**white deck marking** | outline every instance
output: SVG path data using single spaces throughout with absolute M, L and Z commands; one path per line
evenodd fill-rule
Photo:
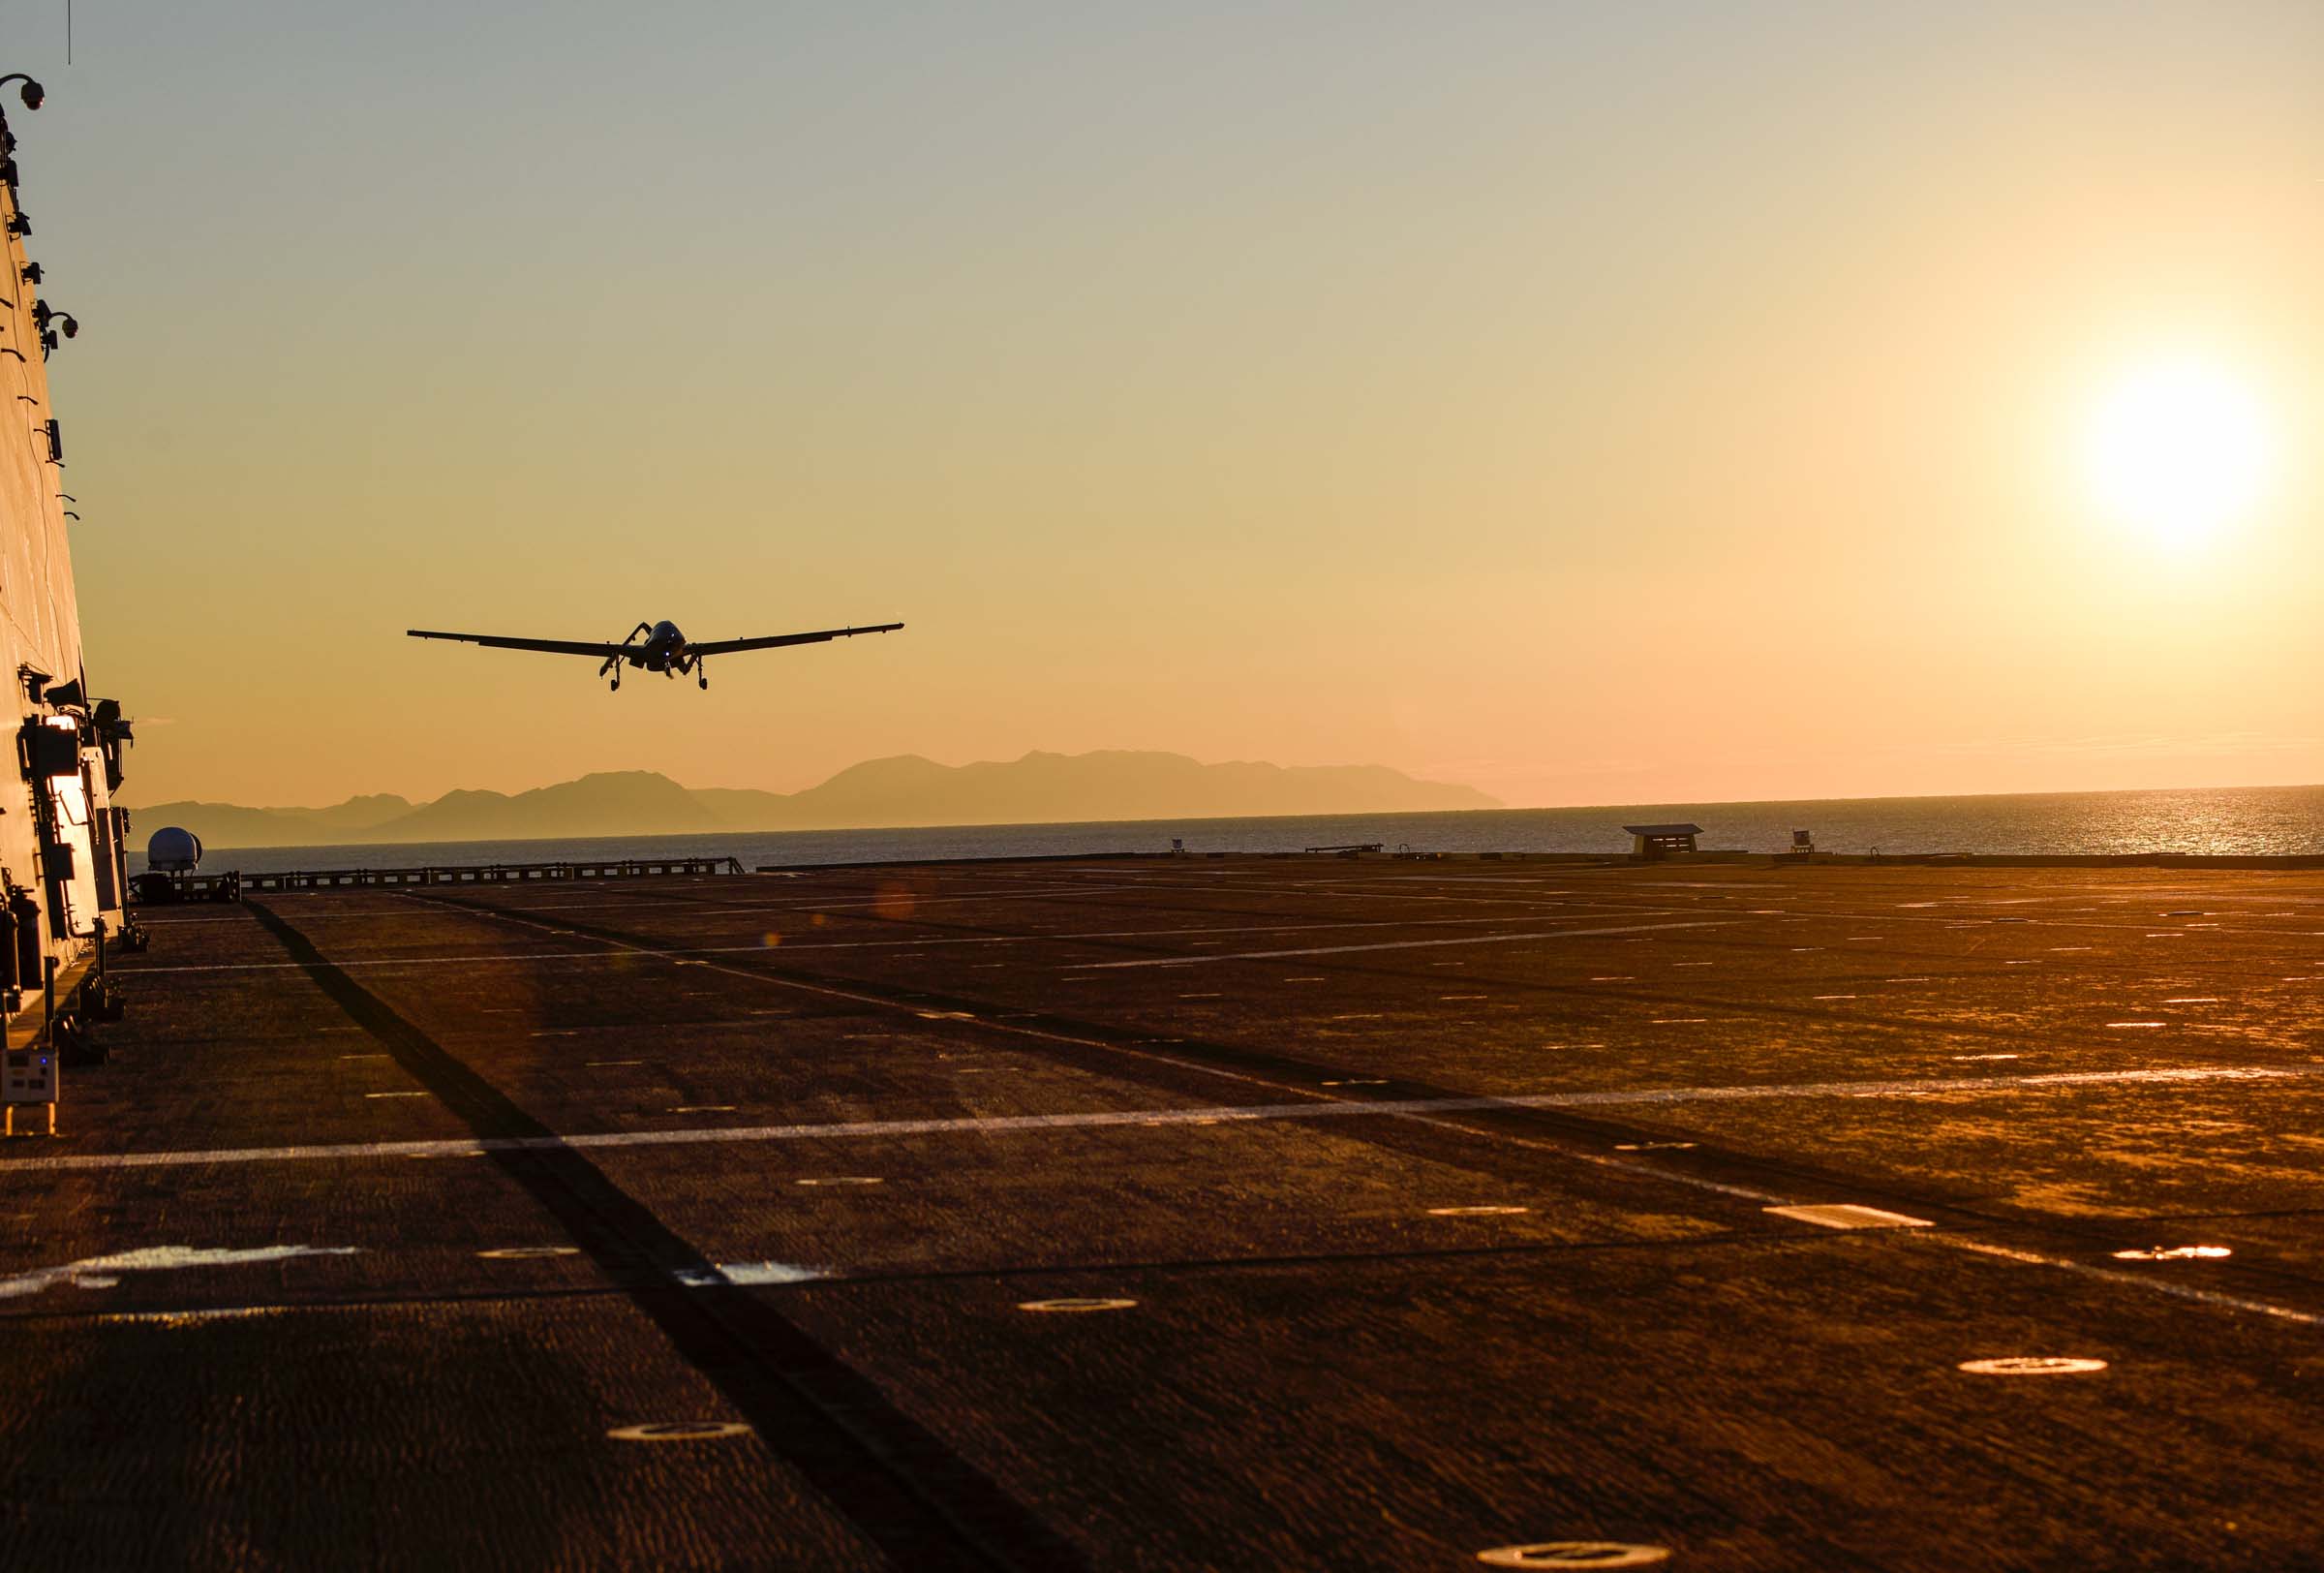
M 784 951 L 923 948 L 1165 938 L 1192 935 L 1249 933 L 1281 934 L 1351 930 L 1445 927 L 1508 923 L 1525 918 L 1492 917 L 1419 917 L 1380 920 L 1295 923 L 1279 922 L 1045 934 L 1027 934 L 852 941 L 814 941 L 785 937 L 776 947 L 760 940 L 735 944 L 655 949 L 648 953 L 672 957 L 745 954 L 779 948 Z M 499 952 L 334 960 L 331 965 L 341 968 L 434 967 L 537 961 L 602 961 L 640 953 L 639 949 L 613 944 L 548 952 Z M 136 968 L 138 974 L 153 973 L 299 970 L 307 965 L 296 960 L 216 964 L 172 964 Z M 522 915 L 462 907 L 461 911 L 510 920 Z M 1664 913 L 1678 910 L 1662 908 L 1647 910 Z
M 1233 961 L 1467 945 L 1530 941 L 1694 929 L 1725 925 L 1733 920 L 1702 920 L 1674 923 L 1633 925 L 1588 929 L 1571 929 L 1410 941 L 1386 941 L 1347 945 L 1267 950 L 1201 956 L 1171 956 L 1088 964 L 1069 970 L 1087 971 L 1190 966 Z
M 1948 1247 L 2017 1263 L 2046 1267 L 2122 1286 L 2133 1287 L 2202 1305 L 2258 1314 L 2312 1326 L 2324 1326 L 2324 1315 L 2276 1304 L 2093 1265 L 2081 1261 L 1991 1245 L 1965 1237 L 1936 1234 L 1925 1238 Z
M 1991 1244 L 1961 1235 L 1934 1232 L 1908 1238 L 2022 1265 L 2045 1267 L 2106 1282 L 2109 1286 L 2134 1288 L 2213 1309 L 2253 1314 L 2309 1326 L 2324 1326 L 2324 1314 L 2278 1304 L 2099 1267 L 2088 1263 Z M 382 1303 L 355 1301 L 321 1301 L 96 1314 L 92 1319 L 101 1323 L 140 1323 L 166 1326 L 194 1325 L 209 1321 L 308 1312 L 369 1311 L 384 1309 Z M 699 1271 L 679 1270 L 678 1280 L 692 1287 L 725 1282 L 748 1285 L 777 1285 L 849 1276 L 774 1262 L 707 1264 Z M 82 1284 L 93 1289 L 113 1286 L 110 1279 L 91 1278 Z M 1705 1187 L 1749 1197 L 1757 1193 L 1705 1183 Z M 1614 1160 L 1611 1166 L 1652 1174 L 1642 1166 Z M 48 1285 L 45 1281 L 37 1286 L 0 1290 L 20 1295 Z M 1456 1214 L 1469 1209 L 1431 1210 Z
M 787 1284 L 811 1280 L 825 1276 L 815 1269 L 774 1261 L 718 1264 L 718 1270 L 726 1282 L 739 1285 Z
M 1830 1228 L 1843 1229 L 1933 1227 L 1932 1221 L 1877 1208 L 1854 1204 L 1804 1204 L 1789 1206 L 1771 1206 L 1761 1210 L 1767 1214 Z
M 382 958 L 332 961 L 328 965 L 341 970 L 418 965 L 435 966 L 528 961 L 603 959 L 632 953 L 611 949 L 600 950 Z M 200 972 L 304 970 L 307 964 L 295 961 L 283 962 L 171 965 L 136 969 L 140 973 Z M 760 949 L 763 945 L 734 948 Z
M 1352 889 L 1351 882 L 1272 884 L 1240 879 L 1234 893 L 1277 891 L 1310 895 L 1325 889 L 1343 895 L 1375 899 L 1535 907 L 1585 906 L 1609 912 L 1663 913 L 1685 910 L 1615 900 L 1596 891 L 1578 902 L 1527 900 L 1515 898 L 1420 894 L 1408 891 Z M 962 937 L 931 939 L 828 941 L 797 944 L 786 948 L 843 948 L 1005 943 L 1106 938 L 1137 938 L 1141 934 L 1238 932 L 1235 928 L 1205 927 L 1192 929 Z M 500 955 L 490 954 L 350 960 L 333 964 L 346 969 L 554 960 L 602 960 L 627 952 L 618 948 Z M 920 903 L 1013 899 L 1020 896 L 1126 891 L 1168 886 L 1169 879 L 1151 878 L 1140 883 L 1078 884 L 1059 892 L 997 889 L 982 894 L 916 898 Z M 1485 918 L 1403 918 L 1381 923 L 1259 924 L 1241 926 L 1240 931 L 1295 932 L 1309 929 L 1378 926 L 1428 926 L 1445 923 L 1508 922 L 1526 919 L 1505 915 Z M 143 966 L 138 972 L 293 970 L 305 965 L 296 962 Z M 535 908 L 458 907 L 468 915 L 524 922 L 545 930 L 549 925 L 528 917 Z M 769 948 L 760 942 L 733 945 L 652 950 L 664 956 L 740 954 Z M 1722 889 L 1757 881 L 1641 881 L 1641 888 Z M 2102 921 L 2052 921 L 2055 927 L 2149 933 L 2141 924 Z M 1865 919 L 1894 914 L 1814 909 L 1797 912 L 1799 918 Z M 776 905 L 755 909 L 734 909 L 771 914 L 840 909 L 841 904 L 813 903 L 790 907 Z M 2246 931 L 2257 937 L 2304 937 L 2324 931 L 2264 930 Z M 1937 912 L 1904 921 L 1949 924 L 1955 921 L 1948 913 Z M 2064 899 L 2060 896 L 1989 901 L 1984 906 Z M 335 899 L 327 892 L 306 897 L 291 892 L 278 899 L 326 901 Z M 501 887 L 465 885 L 453 887 L 464 892 Z M 2090 946 L 2055 946 L 2052 950 L 2088 950 Z M 606 903 L 609 908 L 632 908 L 635 903 Z M 174 919 L 166 921 L 228 921 L 232 919 Z M 377 915 L 386 910 L 367 910 L 363 915 Z M 878 901 L 845 904 L 877 907 Z M 410 898 L 419 893 L 400 890 L 395 893 Z M 1385 880 L 1379 883 L 1409 883 L 1422 881 Z M 321 913 L 325 916 L 357 915 L 351 913 Z M 1934 907 L 1937 903 L 1906 904 Z
M 35 1294 L 58 1282 L 91 1289 L 116 1287 L 120 1272 L 143 1273 L 283 1261 L 312 1255 L 347 1255 L 356 1253 L 358 1247 L 317 1248 L 292 1245 L 244 1249 L 168 1246 L 142 1248 L 83 1259 L 54 1267 L 0 1278 L 0 1298 L 15 1298 Z
M 1060 1129 L 1166 1126 L 1203 1122 L 1247 1123 L 1358 1117 L 1414 1117 L 1546 1108 L 1584 1108 L 1810 1098 L 1911 1097 L 1933 1094 L 2061 1090 L 2080 1087 L 2314 1079 L 2324 1070 L 2253 1066 L 2191 1066 L 2170 1068 L 1826 1083 L 1677 1087 L 1531 1095 L 1203 1106 L 1034 1115 L 910 1119 L 590 1133 L 555 1136 L 294 1145 L 261 1148 L 71 1155 L 0 1161 L 0 1174 L 426 1156 L 487 1151 L 576 1150 L 972 1133 L 983 1135 Z

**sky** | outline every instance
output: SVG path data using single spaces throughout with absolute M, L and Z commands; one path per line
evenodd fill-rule
M 595 770 L 657 769 L 687 785 L 797 789 L 862 758 L 913 752 L 948 762 L 1118 747 L 1300 764 L 1372 762 L 1478 786 L 1514 806 L 2324 782 L 2324 7 L 2303 4 L 975 5 L 77 2 L 67 66 L 63 0 L 0 0 L 9 69 L 42 77 L 47 105 L 11 113 L 45 297 L 84 324 L 53 358 L 91 683 L 139 719 L 127 799 L 321 804 L 364 791 L 519 790 Z M 407 640 L 411 627 L 605 640 L 665 616 L 701 639 L 893 620 L 903 632 L 714 662 L 710 691 L 640 674 L 610 694 L 585 661 Z M 2140 509 L 2186 478 L 2152 470 L 2193 430 L 2186 506 L 2161 522 Z M 2108 419 L 2159 379 L 2161 426 Z

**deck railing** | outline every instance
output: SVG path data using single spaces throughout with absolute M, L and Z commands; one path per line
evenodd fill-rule
M 510 863 L 187 875 L 176 879 L 187 898 L 199 899 L 218 894 L 221 882 L 230 880 L 242 892 L 312 891 L 321 889 L 521 883 L 535 881 L 743 874 L 745 868 L 736 857 L 689 857 L 611 859 L 514 864 Z

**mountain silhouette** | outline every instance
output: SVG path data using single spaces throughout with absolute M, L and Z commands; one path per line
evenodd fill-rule
M 1382 766 L 1282 767 L 1258 761 L 1205 764 L 1184 756 L 1155 752 L 1105 751 L 1074 756 L 1035 752 L 1017 759 L 948 766 L 913 755 L 872 760 L 849 767 L 816 786 L 789 794 L 736 788 L 688 789 L 657 772 L 603 772 L 514 794 L 460 788 L 420 806 L 387 793 L 355 798 L 328 809 L 262 808 L 183 801 L 132 809 L 135 836 L 178 824 L 218 848 L 297 846 L 335 842 L 386 843 L 564 839 L 715 832 L 1437 811 L 1498 807 L 1496 800 L 1466 786 L 1422 781 Z

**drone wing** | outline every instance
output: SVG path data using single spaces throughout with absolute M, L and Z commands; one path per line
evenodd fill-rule
M 474 643 L 485 647 L 529 650 L 609 659 L 634 647 L 617 643 L 567 641 L 413 630 L 408 632 L 408 636 Z
M 828 641 L 836 638 L 867 633 L 880 633 L 902 629 L 902 622 L 883 625 L 858 627 L 703 643 L 689 643 L 688 649 L 695 657 Z

